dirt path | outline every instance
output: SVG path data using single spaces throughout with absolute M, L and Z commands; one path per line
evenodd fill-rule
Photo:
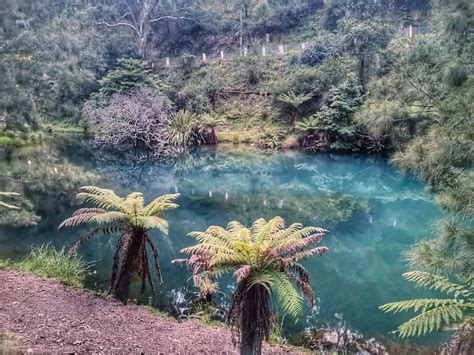
M 66 286 L 55 280 L 37 277 L 9 270 L 0 270 L 0 332 L 12 332 L 18 336 L 25 350 L 29 350 L 35 353 L 71 353 L 144 353 L 161 354 L 178 353 L 236 353 L 238 349 L 233 346 L 231 333 L 224 328 L 204 326 L 193 320 L 180 322 L 155 316 L 143 307 L 135 306 L 126 306 L 114 301 L 96 296 L 88 292 L 77 290 Z M 282 348 L 265 346 L 265 353 L 276 353 L 289 352 Z

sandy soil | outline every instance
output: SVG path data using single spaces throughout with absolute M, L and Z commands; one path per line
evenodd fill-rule
M 181 322 L 156 316 L 143 307 L 135 306 L 125 306 L 115 301 L 63 285 L 57 280 L 42 278 L 9 270 L 0 270 L 0 333 L 11 332 L 19 337 L 23 350 L 38 353 L 147 353 L 158 354 L 181 353 L 204 353 L 211 354 L 238 353 L 238 349 L 233 345 L 231 333 L 226 328 L 205 326 L 194 320 L 188 320 Z M 265 345 L 264 353 L 290 353 L 287 349 Z

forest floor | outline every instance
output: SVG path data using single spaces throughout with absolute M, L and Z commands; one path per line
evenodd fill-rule
M 126 306 L 111 299 L 95 295 L 90 292 L 69 287 L 56 280 L 39 277 L 11 270 L 0 270 L 0 334 L 13 334 L 23 352 L 46 353 L 149 353 L 157 354 L 182 353 L 237 353 L 238 349 L 233 343 L 233 334 L 224 327 L 215 327 L 204 325 L 195 320 L 178 321 L 154 315 L 146 307 L 131 305 Z M 265 344 L 264 353 L 290 353 L 289 349 Z

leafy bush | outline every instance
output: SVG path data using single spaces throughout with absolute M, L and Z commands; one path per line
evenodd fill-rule
M 327 58 L 337 53 L 338 49 L 332 44 L 326 40 L 319 40 L 313 44 L 308 48 L 304 50 L 300 57 L 300 61 L 304 64 L 312 67 L 320 64 Z
M 146 62 L 136 59 L 120 59 L 118 62 L 119 67 L 109 72 L 108 72 L 106 76 L 99 81 L 101 87 L 99 93 L 104 96 L 109 96 L 115 93 L 128 93 L 141 88 L 149 88 L 157 90 L 163 90 L 164 86 L 156 76 L 151 73 L 151 71 Z

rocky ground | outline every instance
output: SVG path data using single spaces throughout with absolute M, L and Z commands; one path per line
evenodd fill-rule
M 222 327 L 212 327 L 200 324 L 195 320 L 177 321 L 153 315 L 147 308 L 136 306 L 126 306 L 112 300 L 94 295 L 90 292 L 78 290 L 64 285 L 57 280 L 42 278 L 10 270 L 0 270 L 0 334 L 14 334 L 18 339 L 23 351 L 38 353 L 149 353 L 157 354 L 182 353 L 237 353 L 238 349 L 234 346 L 231 332 Z M 264 353 L 296 353 L 284 348 L 265 345 Z

